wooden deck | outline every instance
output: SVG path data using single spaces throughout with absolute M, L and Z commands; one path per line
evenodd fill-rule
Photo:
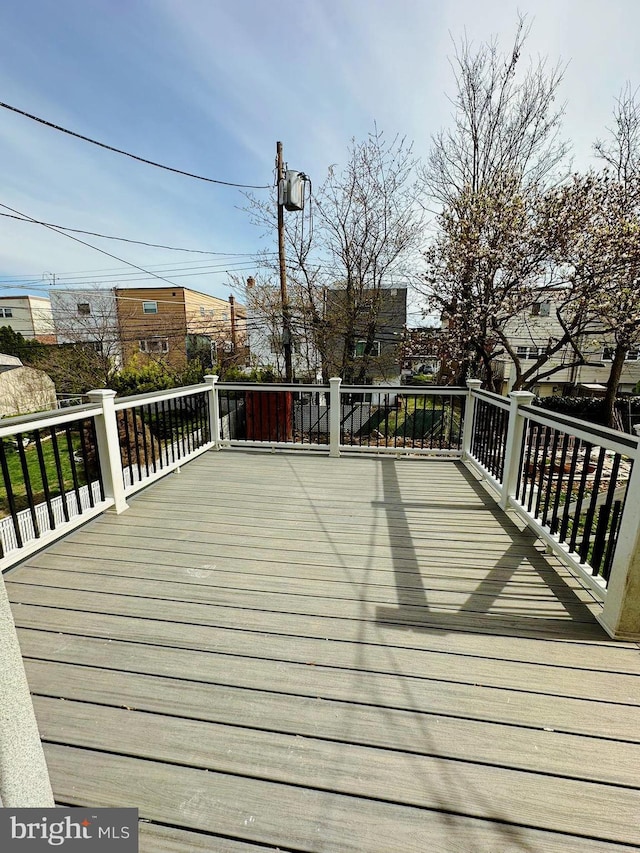
M 455 462 L 227 451 L 207 454 L 143 492 L 123 515 L 105 514 L 14 570 L 6 577 L 57 801 L 63 805 L 138 806 L 142 820 L 140 850 L 230 853 L 273 850 L 339 853 L 610 851 L 640 849 L 640 660 L 637 646 L 609 641 L 594 619 L 595 602 L 532 538 L 501 513 L 464 465 Z

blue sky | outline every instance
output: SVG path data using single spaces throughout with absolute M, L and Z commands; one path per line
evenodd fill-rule
M 146 158 L 219 179 L 252 184 L 271 184 L 276 140 L 283 140 L 286 161 L 321 183 L 330 164 L 344 164 L 350 138 L 363 139 L 376 122 L 388 137 L 407 135 L 419 156 L 428 153 L 431 135 L 450 120 L 452 40 L 466 32 L 476 43 L 497 35 L 504 46 L 512 39 L 519 8 L 533 24 L 526 52 L 569 63 L 560 95 L 566 101 L 565 136 L 572 141 L 575 167 L 594 164 L 590 146 L 610 122 L 614 99 L 626 81 L 640 86 L 640 54 L 637 49 L 640 11 L 638 0 L 485 0 L 117 0 L 25 0 L 0 6 L 0 100 Z M 275 248 L 275 236 L 266 238 L 248 221 L 241 192 L 165 173 L 63 135 L 0 109 L 0 203 L 48 222 L 147 241 L 229 254 L 210 258 L 87 238 L 105 250 L 185 285 L 225 298 L 230 293 L 227 269 L 248 275 L 256 269 L 246 253 Z M 27 292 L 43 293 L 43 272 L 55 272 L 59 282 L 116 282 L 137 274 L 123 265 L 36 225 L 0 218 L 0 283 L 3 294 L 27 291 L 6 288 L 9 281 L 34 281 Z

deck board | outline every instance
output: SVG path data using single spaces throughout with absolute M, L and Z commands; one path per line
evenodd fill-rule
M 375 851 L 598 851 L 640 849 L 638 764 L 640 757 L 640 659 L 637 646 L 610 641 L 594 619 L 600 604 L 511 517 L 503 515 L 466 467 L 451 461 L 236 452 L 206 454 L 138 495 L 122 516 L 107 513 L 29 560 L 5 577 L 58 802 L 69 804 L 139 806 L 141 815 L 141 850 L 160 851 Z

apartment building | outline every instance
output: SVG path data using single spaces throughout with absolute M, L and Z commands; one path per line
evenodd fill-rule
M 54 325 L 58 343 L 63 344 L 84 344 L 94 349 L 102 356 L 109 358 L 116 369 L 122 366 L 122 355 L 115 293 L 113 289 L 89 288 L 85 289 L 55 289 L 50 291 L 51 306 Z
M 49 344 L 56 343 L 56 337 L 50 300 L 44 297 L 28 295 L 0 297 L 0 326 L 7 326 L 27 338 L 34 338 L 43 343 Z
M 580 344 L 589 364 L 577 366 L 570 365 L 575 359 L 573 350 L 568 346 L 559 351 L 544 367 L 544 373 L 551 367 L 558 367 L 557 372 L 540 380 L 533 389 L 538 396 L 561 396 L 570 390 L 590 394 L 603 393 L 609 376 L 613 352 L 612 343 L 604 333 L 585 336 Z M 557 319 L 552 300 L 546 299 L 535 304 L 528 312 L 519 314 L 511 320 L 506 328 L 509 339 L 525 371 L 546 348 L 550 339 L 559 339 L 564 332 Z M 640 347 L 628 350 L 618 389 L 619 393 L 631 393 L 640 381 Z M 512 387 L 515 377 L 514 364 L 507 356 L 496 359 L 496 370 L 503 380 L 503 393 L 507 393 Z
M 109 358 L 117 369 L 133 362 L 161 361 L 174 368 L 184 367 L 189 359 L 198 357 L 208 366 L 222 360 L 237 360 L 243 364 L 246 359 L 247 326 L 244 306 L 238 305 L 232 296 L 228 301 L 185 288 L 168 286 L 155 288 L 71 289 L 57 289 L 50 293 L 53 319 L 59 343 L 85 344 L 92 347 L 101 355 Z
M 117 321 L 124 363 L 146 361 L 161 361 L 175 368 L 184 367 L 188 360 L 197 356 L 207 365 L 226 360 L 246 361 L 247 337 L 246 309 L 231 296 L 228 301 L 183 287 L 168 286 L 153 288 L 116 288 L 114 292 L 117 309 Z

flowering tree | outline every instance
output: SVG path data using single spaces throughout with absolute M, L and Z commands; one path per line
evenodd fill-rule
M 557 178 L 568 148 L 559 138 L 562 109 L 556 109 L 554 103 L 563 73 L 558 66 L 549 70 L 542 59 L 518 76 L 521 53 L 528 33 L 520 18 L 510 53 L 504 58 L 494 41 L 475 50 L 465 38 L 457 49 L 453 62 L 456 86 L 453 127 L 437 134 L 422 175 L 425 196 L 437 204 L 436 234 L 425 256 L 427 265 L 423 288 L 431 309 L 441 310 L 451 344 L 458 349 L 459 381 L 470 373 L 482 372 L 489 389 L 496 385 L 491 362 L 505 354 L 516 363 L 517 381 L 522 384 L 524 372 L 505 332 L 506 322 L 541 299 L 541 290 L 557 287 L 556 271 L 550 263 L 549 234 L 541 225 L 540 202 L 546 188 Z M 547 359 L 564 344 L 550 343 Z

